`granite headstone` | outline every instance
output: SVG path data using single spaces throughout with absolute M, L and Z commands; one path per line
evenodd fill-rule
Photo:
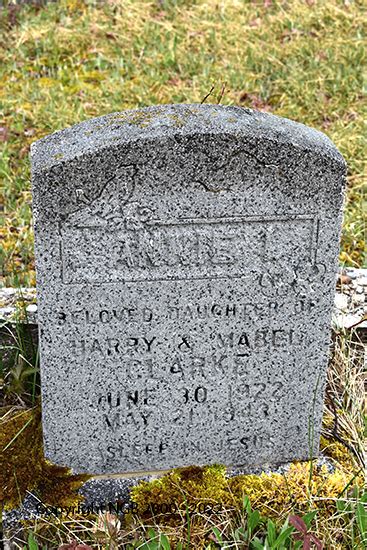
M 75 471 L 97 473 L 151 471 L 192 464 L 223 463 L 232 467 L 278 463 L 317 455 L 320 430 L 345 185 L 345 162 L 326 135 L 296 122 L 242 108 L 213 105 L 165 105 L 99 117 L 55 133 L 34 143 L 31 150 L 42 386 L 43 424 L 46 456 L 55 463 L 70 466 Z

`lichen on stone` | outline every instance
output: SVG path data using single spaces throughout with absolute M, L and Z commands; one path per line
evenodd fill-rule
M 117 113 L 112 115 L 108 117 L 107 124 L 115 124 L 116 122 L 122 124 L 135 125 L 143 128 L 144 127 L 149 125 L 153 119 L 157 114 L 152 112 L 138 111 L 133 112 Z
M 117 113 L 109 116 L 106 122 L 109 125 L 118 123 L 123 124 L 134 125 L 143 128 L 148 127 L 156 118 L 165 119 L 173 125 L 179 128 L 184 126 L 189 118 L 194 114 L 199 113 L 199 110 L 188 110 L 178 114 L 162 112 L 162 111 L 158 109 L 148 111 L 140 110 Z

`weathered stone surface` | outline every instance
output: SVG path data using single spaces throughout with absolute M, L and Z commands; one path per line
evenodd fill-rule
M 317 453 L 336 274 L 346 164 L 333 144 L 321 133 L 291 121 L 241 108 L 206 105 L 176 105 L 119 113 L 91 120 L 44 138 L 31 146 L 43 394 L 43 418 L 46 456 L 55 462 L 93 473 L 157 470 L 191 464 L 222 462 L 230 466 L 244 466 L 310 458 Z

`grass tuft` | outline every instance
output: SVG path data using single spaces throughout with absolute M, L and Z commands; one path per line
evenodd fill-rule
M 363 122 L 366 116 L 366 102 L 363 93 L 363 67 L 366 61 L 363 2 L 313 1 L 246 2 L 209 0 L 187 1 L 110 0 L 106 2 L 63 0 L 42 6 L 39 1 L 0 9 L 0 98 L 3 113 L 0 123 L 0 137 L 3 147 L 0 171 L 3 181 L 5 222 L 1 230 L 4 285 L 35 285 L 28 150 L 31 142 L 50 133 L 88 118 L 126 109 L 162 103 L 199 103 L 210 93 L 210 101 L 219 101 L 223 104 L 248 106 L 299 121 L 325 132 L 335 143 L 347 160 L 349 167 L 349 184 L 342 238 L 341 262 L 358 267 L 363 263 L 363 231 L 364 137 Z

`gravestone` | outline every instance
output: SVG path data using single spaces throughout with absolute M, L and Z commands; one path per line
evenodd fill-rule
M 102 116 L 50 135 L 31 145 L 35 231 L 45 454 L 53 462 L 71 467 L 76 471 L 96 473 L 152 471 L 193 464 L 222 463 L 232 467 L 278 463 L 315 456 L 318 449 L 340 234 L 345 173 L 345 161 L 330 140 L 322 133 L 286 119 L 241 108 L 212 105 L 168 105 Z

